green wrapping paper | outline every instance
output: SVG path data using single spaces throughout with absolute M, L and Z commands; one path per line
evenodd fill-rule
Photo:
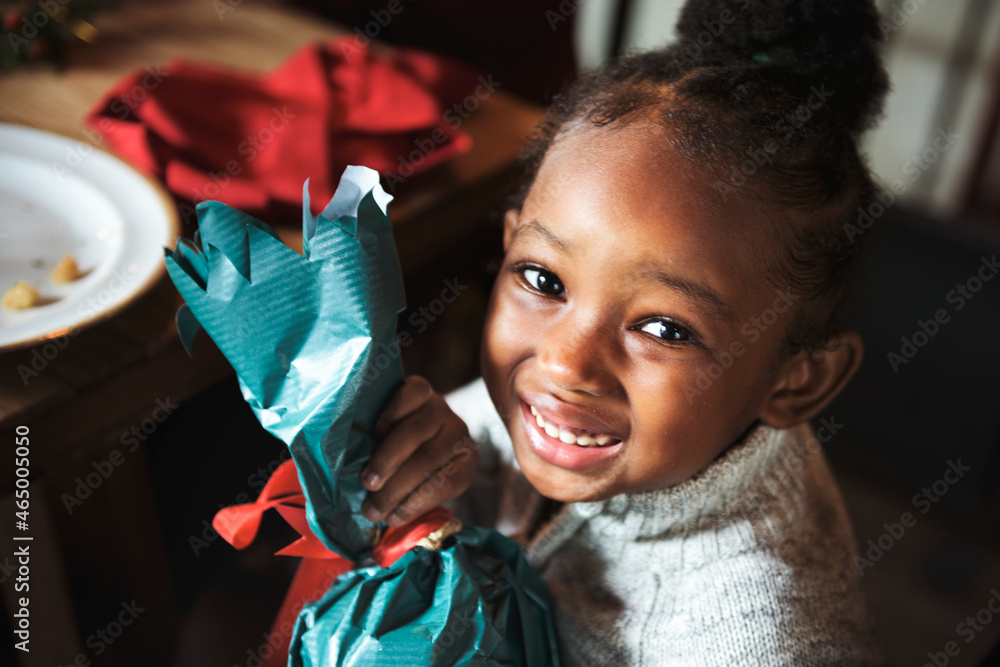
M 495 531 L 470 526 L 457 533 L 450 545 L 440 550 L 414 549 L 388 568 L 360 568 L 341 576 L 321 600 L 305 607 L 299 615 L 291 641 L 289 667 L 325 667 L 352 665 L 420 666 L 427 665 L 456 665 L 553 666 L 560 665 L 546 587 L 524 558 L 518 545 Z
M 166 257 L 167 270 L 191 311 L 178 314 L 179 330 L 188 347 L 194 332 L 192 314 L 233 365 L 245 398 L 264 427 L 289 446 L 306 497 L 308 526 L 328 549 L 356 563 L 368 557 L 385 524 L 373 524 L 360 513 L 367 492 L 360 483 L 360 472 L 373 451 L 372 430 L 381 405 L 403 378 L 400 358 L 377 353 L 394 343 L 396 318 L 405 305 L 401 274 L 385 207 L 391 199 L 378 185 L 377 173 L 362 167 L 349 167 L 333 199 L 318 217 L 311 217 L 307 189 L 303 191 L 303 256 L 285 246 L 271 227 L 218 201 L 203 202 L 197 206 L 203 254 L 183 242 Z
M 215 201 L 198 205 L 200 246 L 179 241 L 174 251 L 166 250 L 167 271 L 187 303 L 177 314 L 178 329 L 187 350 L 198 328 L 204 328 L 234 367 L 245 398 L 266 430 L 287 444 L 299 474 L 309 528 L 328 549 L 355 563 L 369 559 L 386 525 L 365 520 L 360 509 L 366 494 L 359 477 L 374 448 L 373 427 L 379 412 L 404 377 L 395 342 L 396 318 L 404 307 L 403 284 L 386 208 L 391 198 L 379 185 L 377 173 L 364 167 L 348 167 L 330 204 L 316 217 L 311 216 L 307 191 L 303 195 L 303 256 L 284 246 L 270 226 Z M 547 589 L 514 542 L 490 529 L 465 528 L 447 537 L 439 550 L 417 546 L 388 567 L 359 567 L 340 577 L 320 600 L 304 607 L 296 621 L 288 663 L 293 666 L 374 665 L 559 665 L 557 645 Z

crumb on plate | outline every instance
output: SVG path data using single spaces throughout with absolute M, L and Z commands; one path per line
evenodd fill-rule
M 2 302 L 3 307 L 12 310 L 23 310 L 35 306 L 39 301 L 39 294 L 36 288 L 32 284 L 25 281 L 18 281 L 3 295 Z
M 53 269 L 50 274 L 52 282 L 58 284 L 71 282 L 79 278 L 80 274 L 78 266 L 72 254 L 68 254 L 60 260 L 58 264 Z

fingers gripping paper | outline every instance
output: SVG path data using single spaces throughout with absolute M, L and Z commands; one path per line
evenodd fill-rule
M 270 226 L 216 201 L 198 205 L 200 246 L 182 241 L 165 255 L 168 272 L 187 304 L 178 313 L 178 330 L 187 349 L 198 328 L 204 328 L 234 367 L 245 398 L 264 427 L 289 446 L 304 496 L 308 527 L 329 550 L 355 563 L 370 559 L 386 526 L 366 520 L 360 510 L 366 494 L 359 475 L 373 450 L 372 430 L 379 411 L 404 376 L 398 355 L 392 355 L 397 315 L 405 307 L 402 280 L 386 208 L 391 198 L 380 187 L 377 173 L 364 167 L 348 167 L 332 200 L 318 216 L 311 216 L 306 190 L 303 205 L 303 256 L 284 246 Z M 395 562 L 355 569 L 341 576 L 320 600 L 302 608 L 292 637 L 289 664 L 319 666 L 346 664 L 460 664 L 559 665 L 547 590 L 515 544 L 497 532 L 464 527 L 435 548 L 415 547 Z

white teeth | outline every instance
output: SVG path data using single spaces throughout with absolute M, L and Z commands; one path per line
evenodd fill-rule
M 591 446 L 605 446 L 618 441 L 610 436 L 604 435 L 590 435 L 583 433 L 578 435 L 573 431 L 563 427 L 547 422 L 534 406 L 529 406 L 532 414 L 535 418 L 537 425 L 545 431 L 550 437 L 558 439 L 567 444 L 573 444 L 586 447 Z

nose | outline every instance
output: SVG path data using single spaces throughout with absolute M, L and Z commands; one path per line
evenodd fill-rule
M 606 325 L 585 317 L 578 317 L 571 313 L 564 313 L 563 317 L 551 324 L 543 334 L 536 352 L 536 363 L 539 370 L 557 387 L 568 392 L 581 392 L 602 397 L 612 389 L 615 380 L 611 365 L 615 353 L 613 338 Z

